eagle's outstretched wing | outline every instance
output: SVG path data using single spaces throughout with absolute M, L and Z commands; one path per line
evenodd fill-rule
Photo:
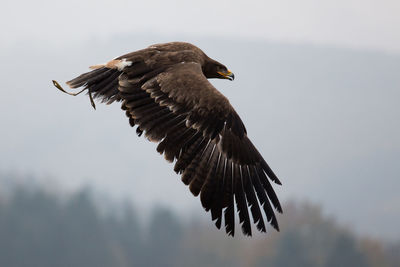
M 174 170 L 182 175 L 182 180 L 190 189 L 195 196 L 200 195 L 201 202 L 206 211 L 211 210 L 212 217 L 219 229 L 221 225 L 222 211 L 226 207 L 224 216 L 227 234 L 234 234 L 234 204 L 235 200 L 243 232 L 247 235 L 251 235 L 250 219 L 247 206 L 250 207 L 254 222 L 260 231 L 266 231 L 265 226 L 258 199 L 268 219 L 277 230 L 278 226 L 270 201 L 277 210 L 281 212 L 281 206 L 267 177 L 279 184 L 278 179 L 253 145 L 248 138 L 243 123 L 226 98 L 214 88 L 202 73 L 200 65 L 196 63 L 176 64 L 147 81 L 139 88 L 134 77 L 131 81 L 129 75 L 123 73 L 119 79 L 119 85 L 120 95 L 123 101 L 122 106 L 131 121 L 131 125 L 138 125 L 139 131 L 144 133 L 151 141 L 160 142 L 156 150 L 164 154 L 166 159 L 170 161 L 176 160 Z

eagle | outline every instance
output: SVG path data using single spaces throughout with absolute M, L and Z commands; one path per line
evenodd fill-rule
M 233 80 L 235 75 L 224 65 L 210 58 L 199 48 L 192 44 L 183 42 L 171 42 L 152 45 L 144 49 L 129 53 L 102 64 L 91 66 L 91 70 L 65 83 L 71 88 L 83 88 L 80 92 L 72 94 L 65 91 L 54 79 L 53 84 L 62 91 L 72 95 L 76 95 L 86 90 L 94 107 L 93 98 L 105 103 L 121 102 L 121 107 L 125 112 L 131 126 L 136 126 L 136 131 L 139 136 L 143 134 L 148 140 L 158 143 L 157 150 L 167 161 L 175 163 L 174 171 L 181 176 L 183 183 L 188 186 L 194 196 L 200 195 L 201 204 L 206 211 L 211 213 L 211 218 L 219 230 L 224 220 L 225 230 L 228 235 L 235 236 L 235 216 L 237 212 L 243 235 L 252 236 L 251 217 L 259 232 L 266 232 L 266 221 L 279 232 L 279 228 L 274 210 L 282 213 L 281 205 L 273 188 L 271 182 L 281 185 L 280 181 L 248 137 L 246 129 L 241 119 L 226 97 L 207 80 L 213 78 Z

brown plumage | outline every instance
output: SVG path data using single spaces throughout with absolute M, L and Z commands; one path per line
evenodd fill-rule
M 280 230 L 272 207 L 282 213 L 281 206 L 269 180 L 281 184 L 277 177 L 248 138 L 244 124 L 227 99 L 209 82 L 206 78 L 219 78 L 233 80 L 234 76 L 224 65 L 210 58 L 196 46 L 188 43 L 173 42 L 154 45 L 144 49 L 121 56 L 105 64 L 92 66 L 92 70 L 66 83 L 72 88 L 84 87 L 93 98 L 109 103 L 116 101 L 122 102 L 122 109 L 126 111 L 131 126 L 137 126 L 136 130 L 139 136 L 143 133 L 149 140 L 159 143 L 157 151 L 165 156 L 168 161 L 175 162 L 174 171 L 182 175 L 182 180 L 195 196 L 200 195 L 201 202 L 206 211 L 211 211 L 212 219 L 220 229 L 224 217 L 225 231 L 233 237 L 235 230 L 235 204 L 244 235 L 252 235 L 251 228 L 250 213 L 258 230 L 265 233 L 266 228 L 261 210 L 265 213 L 266 219 L 275 229 Z

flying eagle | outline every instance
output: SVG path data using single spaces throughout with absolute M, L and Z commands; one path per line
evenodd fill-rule
M 89 67 L 93 70 L 67 82 L 71 88 L 83 87 L 82 91 L 87 90 L 93 106 L 93 97 L 109 104 L 115 101 L 122 102 L 122 109 L 125 110 L 131 126 L 137 126 L 136 131 L 140 137 L 143 133 L 151 141 L 159 143 L 157 149 L 170 162 L 175 162 L 174 171 L 180 175 L 184 184 L 188 185 L 191 192 L 196 196 L 200 195 L 202 205 L 206 211 L 211 211 L 211 217 L 219 230 L 224 216 L 226 234 L 234 236 L 235 230 L 235 202 L 243 234 L 251 236 L 252 232 L 251 227 L 250 213 L 258 230 L 266 233 L 266 227 L 260 207 L 262 207 L 268 222 L 279 232 L 278 224 L 273 207 L 281 213 L 281 206 L 269 180 L 281 185 L 279 180 L 247 136 L 246 128 L 227 98 L 218 91 L 207 79 L 214 78 L 234 80 L 234 74 L 222 64 L 210 58 L 199 48 L 189 43 L 173 42 L 153 45 L 147 48 L 118 57 L 106 63 Z M 53 81 L 55 86 L 65 92 L 57 82 Z

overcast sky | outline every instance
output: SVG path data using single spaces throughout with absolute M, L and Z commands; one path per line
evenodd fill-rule
M 303 198 L 322 204 L 325 210 L 364 233 L 396 239 L 400 234 L 398 224 L 400 211 L 399 184 L 400 127 L 399 122 L 400 16 L 400 1 L 343 0 L 331 1 L 190 1 L 48 1 L 7 1 L 1 1 L 0 18 L 0 70 L 2 74 L 0 92 L 0 172 L 4 171 L 50 175 L 68 185 L 94 184 L 107 191 L 123 196 L 128 194 L 141 206 L 162 202 L 181 209 L 203 214 L 198 198 L 194 198 L 164 160 L 156 154 L 154 145 L 136 137 L 117 105 L 107 106 L 98 104 L 97 112 L 92 111 L 87 97 L 68 97 L 55 89 L 50 81 L 57 78 L 61 83 L 87 70 L 87 66 L 103 62 L 109 59 L 156 42 L 183 40 L 194 42 L 212 57 L 224 63 L 235 71 L 235 82 L 215 81 L 216 87 L 225 94 L 245 121 L 249 135 L 283 182 L 284 187 L 276 187 L 280 199 Z M 313 45 L 294 45 L 298 43 Z
M 174 0 L 143 1 L 121 0 L 110 1 L 98 0 L 83 1 L 79 0 L 60 1 L 46 0 L 28 1 L 2 0 L 0 15 L 0 31 L 2 35 L 2 43 L 12 44 L 17 40 L 31 38 L 59 43 L 108 36 L 113 33 L 136 32 L 149 32 L 169 34 L 184 34 L 210 36 L 242 37 L 291 42 L 326 44 L 387 51 L 400 53 L 400 0 L 345 0 L 325 1 L 315 0 L 293 1 L 284 0 L 278 1 L 258 0 L 241 1 L 213 0 L 192 1 Z

